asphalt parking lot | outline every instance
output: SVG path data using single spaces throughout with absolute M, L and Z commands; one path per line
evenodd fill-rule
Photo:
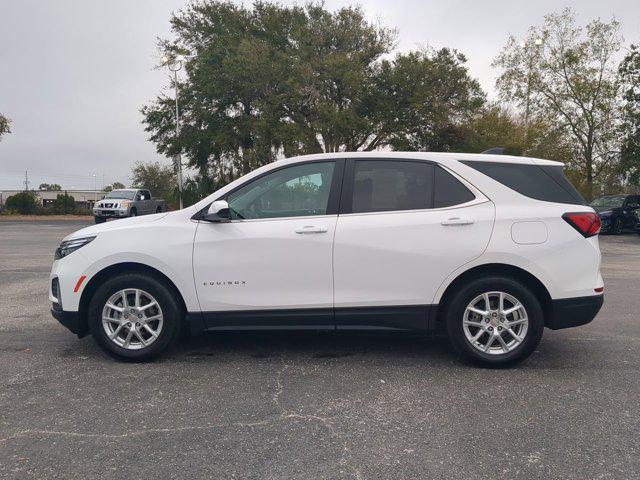
M 541 345 L 527 362 L 511 370 L 488 370 L 466 365 L 450 352 L 446 339 L 402 335 L 291 333 L 216 334 L 184 342 L 169 356 L 151 364 L 119 364 L 101 352 L 90 337 L 79 340 L 50 317 L 46 286 L 54 249 L 62 237 L 83 225 L 69 222 L 33 223 L 0 222 L 0 436 L 0 478 L 202 478 L 299 479 L 579 478 L 623 479 L 640 478 L 640 236 L 600 237 L 606 286 L 605 306 L 593 323 L 582 328 L 559 331 L 546 330 Z

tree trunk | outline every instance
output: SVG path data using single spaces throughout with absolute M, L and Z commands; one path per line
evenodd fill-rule
M 587 152 L 585 156 L 586 168 L 586 186 L 587 200 L 590 201 L 593 199 L 593 160 L 591 152 Z

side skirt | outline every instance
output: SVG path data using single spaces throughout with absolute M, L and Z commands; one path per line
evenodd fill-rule
M 196 334 L 205 331 L 238 330 L 400 330 L 426 331 L 430 330 L 430 317 L 434 316 L 437 305 L 415 305 L 410 306 L 349 307 L 341 308 L 265 310 L 188 313 L 186 319 L 192 334 Z

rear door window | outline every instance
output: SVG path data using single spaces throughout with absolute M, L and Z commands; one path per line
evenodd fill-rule
M 538 200 L 559 203 L 584 205 L 585 201 L 564 175 L 562 166 L 554 166 L 497 162 L 475 161 L 462 161 L 460 162 L 475 169 L 517 192 L 528 197 Z
M 432 208 L 434 165 L 428 162 L 395 160 L 355 160 L 351 201 L 352 213 L 379 212 L 425 209 Z

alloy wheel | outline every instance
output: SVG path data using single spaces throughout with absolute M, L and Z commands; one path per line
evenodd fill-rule
M 466 339 L 474 348 L 486 354 L 499 355 L 506 354 L 517 348 L 525 339 L 529 326 L 529 322 L 526 310 L 522 303 L 512 295 L 499 291 L 490 291 L 477 296 L 467 305 L 463 317 L 463 328 Z
M 163 324 L 163 315 L 160 305 L 154 297 L 143 290 L 131 288 L 122 290 L 115 293 L 108 299 L 103 308 L 102 315 L 102 326 L 108 338 L 117 345 L 128 350 L 138 350 L 147 347 L 157 340 L 162 330 Z

